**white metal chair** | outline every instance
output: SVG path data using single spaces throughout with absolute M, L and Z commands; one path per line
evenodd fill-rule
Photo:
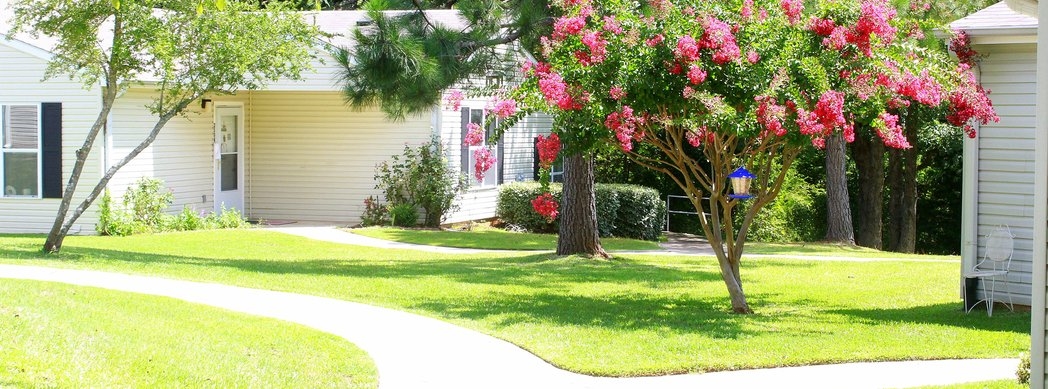
M 971 311 L 979 302 L 985 302 L 988 316 L 992 316 L 993 307 L 996 300 L 995 295 L 997 291 L 996 283 L 999 278 L 1005 284 L 1005 288 L 1009 285 L 1008 275 L 1014 249 L 1014 238 L 1008 226 L 1002 225 L 995 228 L 986 238 L 984 254 L 979 262 L 963 275 L 967 278 L 977 278 L 983 280 L 984 297 L 968 308 L 967 312 Z M 1009 309 L 1014 311 L 1010 292 L 1005 289 L 1004 291 L 1007 296 Z

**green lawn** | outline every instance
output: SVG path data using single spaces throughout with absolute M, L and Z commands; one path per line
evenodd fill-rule
M 953 358 L 1012 357 L 1029 348 L 1029 313 L 996 312 L 991 319 L 980 311 L 965 316 L 957 292 L 959 264 L 955 262 L 875 262 L 813 261 L 764 258 L 744 260 L 742 278 L 756 315 L 730 315 L 726 291 L 712 258 L 622 254 L 613 260 L 591 260 L 574 257 L 557 258 L 547 253 L 492 253 L 457 256 L 402 250 L 383 250 L 325 243 L 263 230 L 237 230 L 178 233 L 120 238 L 102 237 L 70 237 L 59 259 L 41 258 L 41 237 L 0 237 L 0 262 L 112 270 L 321 295 L 397 308 L 443 319 L 506 339 L 565 369 L 592 374 L 626 376 L 862 361 Z
M 499 250 L 555 250 L 557 245 L 557 236 L 552 234 L 542 234 L 511 232 L 483 225 L 478 225 L 471 231 L 433 230 L 429 229 L 407 229 L 392 227 L 373 227 L 350 229 L 345 230 L 353 233 L 374 238 L 406 243 L 450 247 Z M 632 251 L 661 250 L 657 242 L 620 238 L 604 238 L 600 240 L 604 248 L 610 251 Z
M 776 243 L 746 242 L 745 254 L 778 255 L 809 256 L 830 256 L 841 257 L 874 258 L 916 259 L 925 260 L 954 260 L 959 261 L 960 257 L 956 255 L 934 255 L 887 252 L 859 246 L 853 246 L 831 243 Z
M 167 298 L 46 282 L 0 279 L 0 387 L 257 387 L 261 388 L 304 387 L 377 388 L 377 370 L 366 353 L 344 339 L 299 325 L 237 313 Z

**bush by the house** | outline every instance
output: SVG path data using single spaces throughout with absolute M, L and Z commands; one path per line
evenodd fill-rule
M 447 215 L 453 211 L 455 196 L 467 188 L 468 180 L 464 175 L 450 167 L 445 156 L 445 149 L 439 138 L 434 135 L 429 142 L 416 148 L 405 145 L 402 155 L 393 155 L 390 161 L 385 161 L 376 166 L 376 189 L 382 190 L 391 210 L 398 207 L 402 209 L 406 207 L 421 208 L 423 215 L 423 224 L 428 227 L 438 227 Z M 370 222 L 377 224 L 385 220 L 373 217 Z
M 634 185 L 608 184 L 596 184 L 595 190 L 598 230 L 602 237 L 613 236 L 640 239 L 657 240 L 662 231 L 662 223 L 665 216 L 665 208 L 657 191 L 653 189 Z M 508 225 L 518 226 L 533 232 L 556 232 L 559 225 L 557 221 L 549 223 L 532 209 L 531 201 L 542 192 L 538 182 L 517 182 L 500 186 L 496 214 Z M 556 201 L 560 201 L 562 193 L 561 185 L 553 183 L 549 188 Z
M 115 205 L 111 194 L 107 189 L 100 200 L 99 207 L 100 214 L 96 230 L 100 235 L 124 236 L 142 233 L 228 228 L 246 228 L 250 225 L 237 210 L 228 210 L 224 208 L 219 214 L 209 212 L 202 214 L 196 212 L 187 206 L 178 215 L 169 215 L 164 212 L 174 199 L 172 193 L 164 188 L 161 180 L 148 177 L 142 177 L 126 191 L 121 205 Z
M 1016 372 L 1017 378 L 1019 384 L 1029 386 L 1030 384 L 1030 371 L 1031 367 L 1030 352 L 1023 352 L 1020 357 L 1020 363 L 1018 367 Z
M 415 227 L 418 223 L 418 213 L 416 207 L 410 204 L 401 203 L 389 207 L 389 214 L 392 225 L 400 227 Z
M 389 223 L 389 209 L 373 196 L 370 196 L 363 201 L 365 206 L 361 216 L 361 226 L 381 226 Z

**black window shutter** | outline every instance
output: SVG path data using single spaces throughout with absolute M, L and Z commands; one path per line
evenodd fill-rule
M 62 103 L 41 103 L 41 142 L 42 158 L 41 162 L 42 168 L 41 174 L 42 180 L 42 198 L 63 198 L 62 163 Z
M 461 110 L 461 129 L 460 140 L 461 160 L 460 167 L 463 174 L 469 174 L 469 147 L 465 141 L 468 131 L 468 125 L 470 122 L 470 107 L 463 107 Z
M 538 140 L 539 142 L 538 136 L 535 136 L 533 144 L 533 180 L 538 182 L 540 178 L 539 165 Z

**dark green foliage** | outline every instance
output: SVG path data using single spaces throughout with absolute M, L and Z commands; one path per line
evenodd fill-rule
M 397 2 L 372 0 L 365 4 L 372 25 L 352 31 L 355 44 L 352 48 L 336 48 L 332 54 L 341 67 L 340 83 L 346 103 L 357 109 L 378 106 L 391 118 L 401 119 L 411 113 L 426 112 L 439 103 L 442 91 L 454 85 L 474 77 L 484 80 L 487 75 L 509 79 L 518 70 L 513 61 L 506 61 L 506 51 L 496 49 L 499 45 L 522 41 L 525 47 L 531 47 L 548 28 L 550 21 L 548 3 L 541 0 L 518 0 L 506 1 L 486 0 Z M 464 19 L 461 25 L 442 25 L 422 11 L 433 9 L 451 9 L 453 5 Z M 389 9 L 409 9 L 413 10 L 394 14 L 381 12 Z
M 454 210 L 454 197 L 468 187 L 468 181 L 465 176 L 451 168 L 445 156 L 444 147 L 439 138 L 435 136 L 427 143 L 415 148 L 405 145 L 403 154 L 399 156 L 393 155 L 390 161 L 383 162 L 376 167 L 376 189 L 383 190 L 387 202 L 395 206 L 404 205 L 421 208 L 424 215 L 423 224 L 428 227 L 435 227 L 442 223 L 446 215 Z M 364 215 L 375 219 L 367 221 L 369 225 L 378 224 L 382 221 L 381 215 Z M 365 203 L 366 208 L 379 206 L 376 200 L 368 198 Z
M 749 230 L 748 240 L 759 242 L 802 242 L 819 240 L 824 234 L 825 224 L 820 221 L 825 220 L 825 188 L 806 183 L 799 174 L 791 170 L 784 181 L 779 194 L 773 201 L 760 210 Z
M 598 184 L 597 187 L 610 187 L 613 192 L 617 194 L 618 206 L 615 217 L 613 236 L 650 240 L 657 240 L 661 234 L 665 216 L 665 203 L 655 189 L 632 185 L 619 185 Z M 600 210 L 598 204 L 598 216 Z
M 665 214 L 665 206 L 658 193 L 653 189 L 633 185 L 611 184 L 595 184 L 598 231 L 602 237 L 613 236 L 617 237 L 652 240 L 658 240 L 661 233 Z M 507 224 L 518 226 L 533 232 L 556 232 L 559 226 L 557 221 L 549 223 L 533 210 L 530 202 L 542 192 L 541 186 L 535 182 L 519 182 L 500 186 L 496 215 Z M 550 184 L 550 191 L 556 200 L 560 201 L 562 190 L 560 184 Z
M 389 207 L 389 214 L 392 225 L 402 227 L 415 227 L 418 223 L 418 211 L 413 205 L 404 203 L 396 204 Z
M 961 238 L 963 159 L 963 142 L 967 141 L 943 126 L 931 126 L 925 130 L 918 143 L 922 154 L 919 160 L 917 181 L 918 187 L 917 196 L 917 233 L 918 251 L 924 253 L 947 254 L 959 254 L 961 245 Z

